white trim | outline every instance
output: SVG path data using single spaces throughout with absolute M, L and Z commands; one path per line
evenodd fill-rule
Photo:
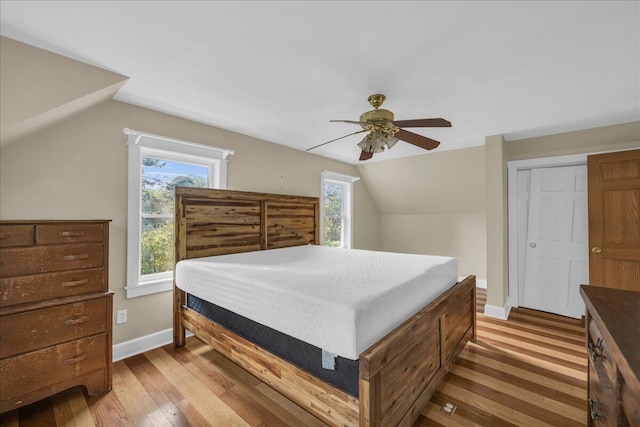
M 535 168 L 586 165 L 588 156 L 593 155 L 632 150 L 634 149 L 625 149 L 623 150 L 608 150 L 593 152 L 568 155 L 507 161 L 508 175 L 508 256 L 509 257 L 508 266 L 509 295 L 514 308 L 519 306 L 518 274 L 517 253 L 517 242 L 518 234 L 517 225 L 518 221 L 517 206 L 517 171 Z
M 175 148 L 176 144 L 182 146 L 179 152 L 194 156 L 203 157 L 210 157 L 222 160 L 226 160 L 228 156 L 235 154 L 234 150 L 225 149 L 206 145 L 198 144 L 187 141 L 161 136 L 149 133 L 142 132 L 127 128 L 123 128 L 123 132 L 128 135 L 127 142 L 128 145 L 137 145 L 172 152 L 176 152 Z
M 197 164 L 208 167 L 208 188 L 227 189 L 228 156 L 234 154 L 234 151 L 160 136 L 124 128 L 123 132 L 127 135 L 128 155 L 128 192 L 127 225 L 127 283 L 125 287 L 127 298 L 132 298 L 160 292 L 170 291 L 172 287 L 173 274 L 159 274 L 152 277 L 140 278 L 140 231 L 141 227 L 140 184 L 140 179 L 142 171 L 142 158 L 146 156 L 170 159 L 181 162 Z
M 343 185 L 345 190 L 343 196 L 343 203 L 344 221 L 342 241 L 344 248 L 352 248 L 353 244 L 353 183 L 361 178 L 353 176 L 332 172 L 326 170 L 321 172 L 320 189 L 320 222 L 321 226 L 320 237 L 320 245 L 324 245 L 324 188 L 326 182 L 332 182 Z
M 321 173 L 321 177 L 331 180 L 346 182 L 348 182 L 352 183 L 357 181 L 361 179 L 358 177 L 342 174 L 337 173 L 326 170 L 322 172 Z
M 167 281 L 161 281 L 153 283 L 146 283 L 140 282 L 139 284 L 131 286 L 125 286 L 126 294 L 126 298 L 134 298 L 151 294 L 156 293 L 170 291 L 173 289 L 173 279 L 172 277 Z M 174 274 L 171 272 L 172 276 Z
M 150 334 L 117 344 L 113 345 L 113 362 L 119 361 L 171 343 L 173 342 L 173 328 L 167 329 Z M 187 337 L 194 335 L 189 331 L 187 331 Z
M 507 320 L 512 307 L 511 302 L 511 298 L 507 296 L 507 300 L 504 307 L 485 304 L 484 309 L 484 315 L 488 317 L 497 318 L 503 320 Z
M 530 159 L 507 161 L 507 167 L 510 171 L 513 168 L 520 170 L 523 169 L 528 169 L 540 167 L 552 167 L 585 164 L 587 160 L 587 156 L 596 153 L 583 153 L 579 154 L 569 155 L 551 157 L 535 158 Z

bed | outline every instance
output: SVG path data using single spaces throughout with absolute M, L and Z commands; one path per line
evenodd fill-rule
M 343 334 L 347 339 L 336 344 L 318 338 L 317 347 L 332 356 L 355 372 L 346 388 L 282 354 L 270 343 L 275 342 L 272 338 L 261 341 L 262 331 L 254 339 L 229 325 L 241 325 L 246 320 L 239 314 L 213 306 L 221 315 L 214 317 L 199 309 L 200 298 L 174 285 L 174 346 L 184 346 L 186 329 L 222 354 L 330 425 L 339 426 L 411 426 L 469 339 L 475 340 L 475 276 L 470 276 L 434 296 L 428 304 L 410 309 L 412 314 L 383 336 L 358 338 L 361 334 Z M 325 252 L 332 255 L 341 249 L 326 250 L 316 246 L 319 242 L 319 198 L 311 197 L 176 187 L 175 263 L 185 260 L 204 269 L 212 263 L 214 271 L 221 271 L 221 266 L 242 257 L 255 261 L 273 257 L 296 261 L 303 255 L 324 256 Z M 330 315 L 319 309 L 322 327 L 331 331 L 331 319 L 352 313 L 343 307 L 332 307 L 332 292 L 327 292 L 326 302 Z M 394 301 L 386 301 L 388 305 L 373 311 L 366 323 L 375 320 L 387 311 L 393 314 Z M 300 332 L 294 329 L 279 333 L 293 341 Z M 249 275 L 261 279 L 260 273 L 245 269 Z M 196 294 L 199 287 L 180 286 Z M 367 299 L 355 292 L 354 301 Z M 287 276 L 282 276 L 282 284 L 287 285 Z M 379 292 L 385 293 L 383 280 Z M 249 300 L 241 296 L 235 300 Z M 324 336 L 336 336 L 330 332 Z

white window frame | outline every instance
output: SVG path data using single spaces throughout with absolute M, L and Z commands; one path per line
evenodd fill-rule
M 342 248 L 352 248 L 353 244 L 353 183 L 361 178 L 328 171 L 321 172 L 320 205 L 320 222 L 321 226 L 320 239 L 320 244 L 324 245 L 325 236 L 324 235 L 324 226 L 325 216 L 324 214 L 325 184 L 335 184 L 343 187 L 343 211 L 341 233 L 342 231 Z
M 128 216 L 127 239 L 127 283 L 125 287 L 127 298 L 132 298 L 172 290 L 173 284 L 173 271 L 146 275 L 142 277 L 140 273 L 141 263 L 140 251 L 142 214 L 141 207 L 141 180 L 143 168 L 142 163 L 143 157 L 152 157 L 207 166 L 209 180 L 208 184 L 209 188 L 227 189 L 227 174 L 228 156 L 235 153 L 231 150 L 208 146 L 137 131 L 126 128 L 122 131 L 127 135 L 128 155 Z

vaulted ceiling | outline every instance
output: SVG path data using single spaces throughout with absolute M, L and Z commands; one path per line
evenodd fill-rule
M 332 119 L 356 119 L 369 108 L 367 95 L 380 92 L 387 95 L 385 106 L 400 119 L 443 117 L 454 123 L 451 129 L 415 129 L 417 133 L 442 141 L 439 151 L 484 144 L 484 136 L 500 133 L 514 139 L 640 120 L 640 3 L 627 1 L 549 2 L 456 1 L 452 2 L 353 1 L 345 2 L 181 2 L 175 1 L 121 2 L 101 1 L 13 2 L 0 2 L 0 33 L 5 36 L 114 72 L 101 84 L 112 89 L 116 99 L 181 116 L 302 150 L 357 130 L 357 125 L 328 122 Z M 312 151 L 317 154 L 357 164 L 359 136 L 348 137 Z M 401 142 L 390 151 L 375 155 L 373 161 L 423 154 L 423 150 Z

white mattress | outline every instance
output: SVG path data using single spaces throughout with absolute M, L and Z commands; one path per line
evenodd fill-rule
M 457 282 L 457 262 L 455 258 L 346 249 L 310 245 L 194 259 L 180 261 L 176 267 L 176 284 L 180 289 L 252 320 L 335 354 L 354 360 L 363 352 L 419 310 Z

